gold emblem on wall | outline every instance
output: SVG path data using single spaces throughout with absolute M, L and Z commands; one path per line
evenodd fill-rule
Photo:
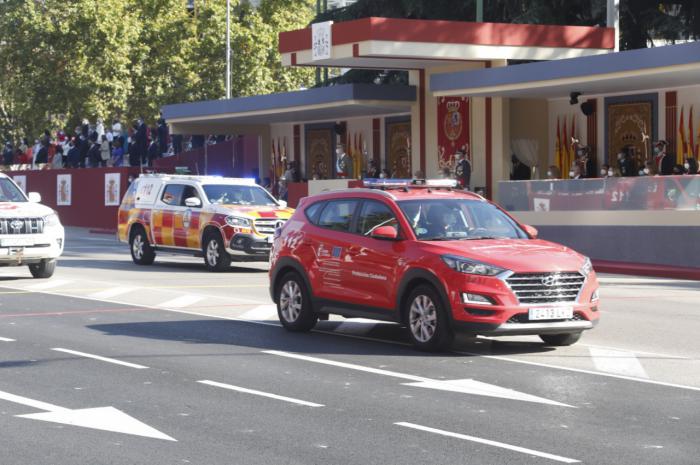
M 632 103 L 616 103 L 608 105 L 608 140 L 609 160 L 616 160 L 616 155 L 626 147 L 630 150 L 632 156 L 637 166 L 642 166 L 645 160 L 650 156 L 648 147 L 644 147 L 646 143 L 642 135 L 651 133 L 652 123 L 652 102 L 634 102 Z
M 314 174 L 318 174 L 323 179 L 332 179 L 333 175 L 332 168 L 333 164 L 332 131 L 329 129 L 313 129 L 307 131 L 306 135 L 307 145 L 307 174 L 310 179 Z
M 411 147 L 410 143 L 411 139 L 411 122 L 393 122 L 386 125 L 387 130 L 388 150 L 388 168 L 393 178 L 411 178 Z

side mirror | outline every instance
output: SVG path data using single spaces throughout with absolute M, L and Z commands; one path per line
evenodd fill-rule
M 200 199 L 196 197 L 190 197 L 185 199 L 185 205 L 188 207 L 201 207 L 202 203 Z
M 282 200 L 278 200 L 278 203 L 281 208 L 287 208 L 288 204 L 287 201 Z
M 398 237 L 398 232 L 396 228 L 392 226 L 382 226 L 377 228 L 372 232 L 370 237 L 377 239 L 386 240 L 396 240 Z
M 31 192 L 29 193 L 28 194 L 28 198 L 29 202 L 36 203 L 42 202 L 41 201 L 41 195 L 37 192 Z
M 538 230 L 534 227 L 530 225 L 523 225 L 523 227 L 527 234 L 533 238 L 535 240 L 538 236 Z

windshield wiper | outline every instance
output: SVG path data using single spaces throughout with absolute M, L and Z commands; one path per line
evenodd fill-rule
M 460 240 L 483 240 L 502 239 L 508 239 L 507 237 L 503 236 L 475 236 L 473 237 L 468 237 L 460 238 Z

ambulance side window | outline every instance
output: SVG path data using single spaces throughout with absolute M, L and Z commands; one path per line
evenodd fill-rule
M 179 206 L 182 196 L 183 190 L 185 186 L 180 184 L 170 184 L 165 187 L 161 200 L 164 204 L 172 206 Z

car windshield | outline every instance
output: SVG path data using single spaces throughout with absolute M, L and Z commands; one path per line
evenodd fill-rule
M 426 199 L 424 200 L 413 200 L 399 201 L 398 205 L 406 217 L 418 240 L 427 241 L 436 240 L 471 240 L 503 238 L 520 239 L 528 239 L 527 235 L 513 220 L 492 204 L 482 201 L 463 199 Z
M 274 206 L 278 205 L 274 199 L 267 191 L 260 187 L 255 185 L 204 185 L 203 189 L 210 203 L 215 204 L 245 205 Z
M 10 179 L 6 178 L 0 178 L 0 202 L 25 202 L 28 200 L 25 196 L 21 191 Z

